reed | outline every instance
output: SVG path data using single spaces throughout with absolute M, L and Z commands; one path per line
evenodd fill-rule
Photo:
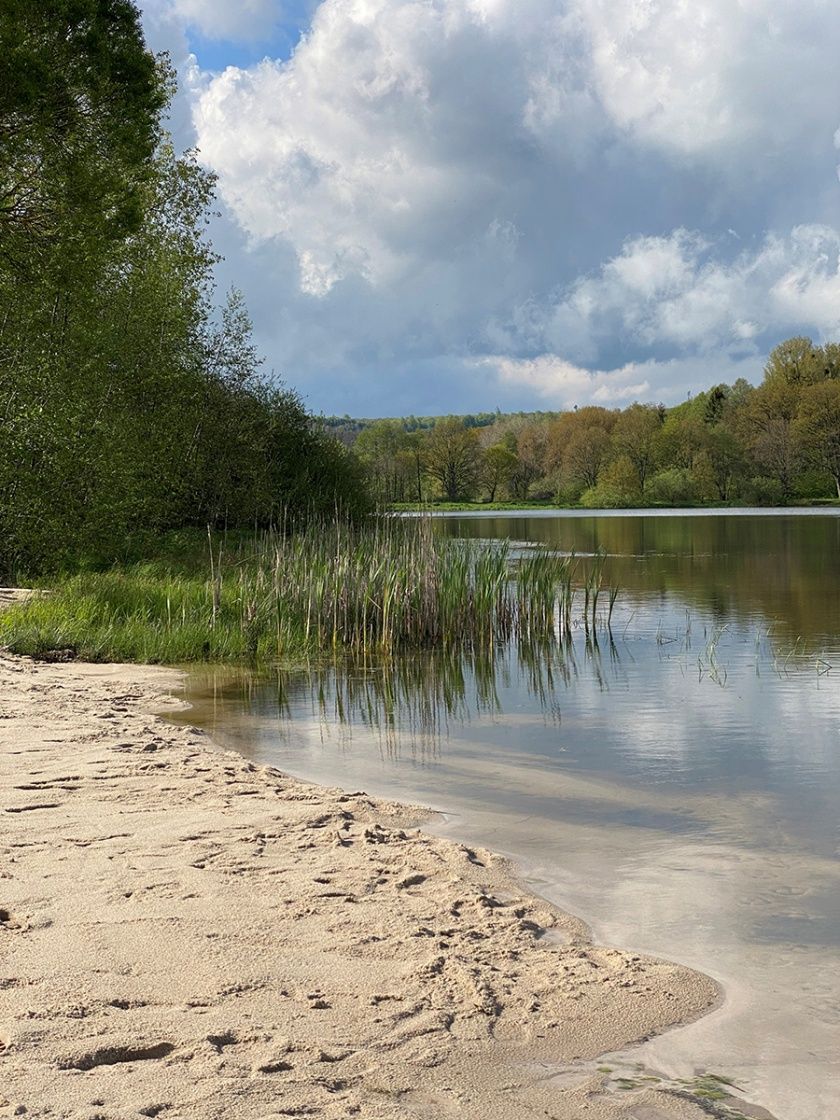
M 425 648 L 488 647 L 514 638 L 532 640 L 570 633 L 578 621 L 575 617 L 577 559 L 540 549 L 515 559 L 505 542 L 465 542 L 442 536 L 429 518 L 403 519 L 383 517 L 359 525 L 340 519 L 315 523 L 293 533 L 269 532 L 232 543 L 212 537 L 205 544 L 206 569 L 148 564 L 72 576 L 60 581 L 50 594 L 5 612 L 0 619 L 0 640 L 15 652 L 44 655 L 56 650 L 88 659 L 157 662 L 271 660 L 343 649 L 365 654 Z M 590 573 L 585 612 L 587 629 L 597 625 Z

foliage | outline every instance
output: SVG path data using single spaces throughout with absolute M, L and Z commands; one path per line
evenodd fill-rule
M 57 268 L 99 245 L 121 239 L 142 225 L 143 197 L 154 151 L 160 138 L 160 119 L 172 78 L 144 47 L 136 6 L 128 0 L 56 0 L 43 5 L 26 0 L 5 0 L 0 15 L 0 247 L 5 266 L 27 277 L 42 266 Z
M 804 462 L 828 473 L 834 482 L 838 498 L 840 498 L 840 380 L 826 380 L 809 386 L 803 391 L 798 413 L 794 423 L 794 438 L 801 457 Z
M 433 479 L 446 499 L 452 501 L 470 497 L 475 491 L 480 477 L 481 459 L 478 437 L 475 430 L 467 427 L 464 422 L 454 417 L 448 417 L 439 421 L 429 433 L 424 445 L 424 460 L 426 473 Z
M 469 429 L 464 418 L 450 418 L 412 432 L 411 470 L 380 439 L 377 457 L 367 456 L 371 478 L 407 479 L 377 490 L 384 501 L 481 502 L 483 508 L 494 508 L 499 500 L 523 504 L 550 496 L 560 505 L 620 507 L 643 505 L 687 505 L 729 503 L 783 504 L 801 499 L 828 500 L 840 491 L 840 343 L 815 344 L 808 338 L 793 338 L 777 346 L 768 356 L 763 383 L 757 389 L 741 378 L 732 385 L 717 384 L 670 409 L 636 402 L 622 410 L 588 406 L 561 413 L 496 415 L 492 422 L 473 429 L 480 445 L 477 470 L 470 453 L 471 466 L 458 485 L 447 486 L 437 466 L 442 432 Z M 387 430 L 394 447 L 404 448 L 409 420 L 365 421 L 357 446 L 367 449 L 379 430 Z
M 212 538 L 204 547 L 205 569 L 202 573 L 194 536 L 192 554 L 176 546 L 157 561 L 64 577 L 54 589 L 0 614 L 0 639 L 14 652 L 42 656 L 79 656 L 89 660 L 168 661 L 270 659 L 344 649 L 362 653 L 408 647 L 465 648 L 492 647 L 512 637 L 539 640 L 571 630 L 576 600 L 582 598 L 585 626 L 608 625 L 614 592 L 599 615 L 596 608 L 602 568 L 598 562 L 574 584 L 578 564 L 573 558 L 538 549 L 515 563 L 504 546 L 487 543 L 466 544 L 435 532 L 429 519 L 377 518 L 358 523 L 337 517 L 312 521 L 294 533 L 269 532 L 239 539 Z
M 162 116 L 171 88 L 169 70 L 144 47 L 136 6 L 124 0 L 65 0 L 48 6 L 16 2 L 0 13 L 0 82 L 5 95 L 0 105 L 0 473 L 0 573 L 38 572 L 88 561 L 110 564 L 167 529 L 181 525 L 270 525 L 281 511 L 298 519 L 310 511 L 364 506 L 364 483 L 353 456 L 313 423 L 294 392 L 263 380 L 243 299 L 235 290 L 220 313 L 213 305 L 213 269 L 217 259 L 206 235 L 215 183 L 190 152 L 178 157 L 163 133 Z

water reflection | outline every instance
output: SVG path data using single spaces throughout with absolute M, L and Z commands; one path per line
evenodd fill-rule
M 585 515 L 448 517 L 440 520 L 441 531 L 469 539 L 497 538 L 540 543 L 567 551 L 590 554 L 603 550 L 610 556 L 605 579 L 627 592 L 651 598 L 677 597 L 719 620 L 760 619 L 772 624 L 789 640 L 799 638 L 813 646 L 834 641 L 840 632 L 840 598 L 836 581 L 840 571 L 840 510 L 808 516 L 787 511 L 771 516 L 708 513 L 693 517 L 661 511 L 634 516 Z
M 840 1090 L 840 873 L 840 688 L 840 598 L 837 585 L 839 518 L 703 518 L 522 518 L 452 519 L 441 530 L 533 541 L 580 553 L 607 547 L 611 569 L 622 588 L 610 635 L 575 625 L 567 639 L 376 660 L 339 659 L 255 677 L 210 670 L 192 676 L 187 697 L 197 706 L 187 716 L 244 753 L 304 777 L 443 808 L 454 835 L 511 853 L 525 865 L 540 890 L 591 922 L 598 938 L 692 963 L 724 981 L 728 1000 L 721 1012 L 645 1046 L 643 1059 L 684 1076 L 701 1067 L 732 1075 L 782 1120 L 835 1120 Z

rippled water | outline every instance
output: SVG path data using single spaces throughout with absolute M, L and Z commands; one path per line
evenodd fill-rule
M 589 921 L 597 938 L 690 963 L 722 980 L 727 998 L 720 1011 L 636 1050 L 632 1057 L 675 1076 L 708 1070 L 729 1076 L 782 1120 L 838 1120 L 840 1105 L 840 515 L 799 511 L 756 514 L 557 514 L 453 517 L 441 520 L 440 531 L 468 537 L 509 538 L 526 548 L 536 542 L 581 556 L 604 548 L 609 555 L 607 578 L 621 587 L 610 635 L 602 630 L 596 640 L 578 626 L 571 642 L 467 657 L 427 653 L 396 660 L 342 661 L 253 677 L 206 671 L 190 678 L 191 721 L 203 724 L 228 745 L 304 777 L 434 805 L 446 814 L 441 829 L 517 856 L 537 890 Z

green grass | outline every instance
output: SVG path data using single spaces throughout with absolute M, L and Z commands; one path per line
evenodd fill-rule
M 13 652 L 41 657 L 62 654 L 97 661 L 169 662 L 271 660 L 320 654 L 341 649 L 359 653 L 425 648 L 488 647 L 516 637 L 530 642 L 570 631 L 579 620 L 573 612 L 582 608 L 587 629 L 609 621 L 607 610 L 597 615 L 597 592 L 601 585 L 603 562 L 597 561 L 579 574 L 577 560 L 538 549 L 514 563 L 505 544 L 456 541 L 438 534 L 430 519 L 379 518 L 359 527 L 341 520 L 319 523 L 289 535 L 271 533 L 232 542 L 208 541 L 202 550 L 193 541 L 167 542 L 156 561 L 63 577 L 43 593 L 0 614 L 0 642 Z
M 529 499 L 522 501 L 516 501 L 476 502 L 472 501 L 456 502 L 436 501 L 431 503 L 404 502 L 391 504 L 389 508 L 396 512 L 447 512 L 498 511 L 528 509 L 550 509 L 583 508 L 578 505 L 572 506 L 559 505 L 554 501 Z
M 598 508 L 584 506 L 579 503 L 559 503 L 555 501 L 530 499 L 523 501 L 503 501 L 489 502 L 479 501 L 418 503 L 414 502 L 392 503 L 388 508 L 395 512 L 409 513 L 414 512 L 484 512 L 530 510 L 586 510 L 594 516 L 598 514 Z M 741 508 L 746 504 L 737 498 L 730 501 L 672 503 L 640 500 L 631 506 L 613 508 L 676 509 L 719 509 L 724 512 L 730 508 Z M 787 507 L 819 508 L 840 506 L 840 498 L 822 498 L 806 499 L 792 498 L 787 503 Z M 758 510 L 765 507 L 753 506 Z

